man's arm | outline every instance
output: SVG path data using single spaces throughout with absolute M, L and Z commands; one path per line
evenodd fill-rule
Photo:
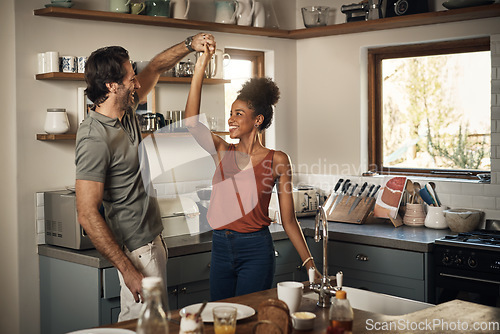
M 136 76 L 141 86 L 137 91 L 141 103 L 147 102 L 147 96 L 157 83 L 159 78 L 162 73 L 170 69 L 184 57 L 191 52 L 186 46 L 184 41 L 183 41 L 165 50 L 154 57 L 144 69 Z M 199 33 L 192 37 L 191 47 L 196 51 L 203 51 L 206 43 L 213 52 L 215 51 L 215 44 L 213 36 L 210 34 Z
M 103 198 L 104 184 L 99 182 L 83 180 L 76 180 L 76 196 L 78 219 L 80 223 L 90 238 L 97 250 L 113 264 L 121 273 L 127 286 L 132 293 L 136 302 L 140 302 L 142 298 L 141 293 L 141 284 L 143 276 L 135 267 L 117 243 L 110 229 L 100 214 L 99 209 Z

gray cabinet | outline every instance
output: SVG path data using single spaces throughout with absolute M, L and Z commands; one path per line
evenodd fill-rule
M 119 283 L 116 269 L 112 268 L 100 269 L 44 256 L 40 256 L 40 289 L 41 311 L 41 334 L 57 334 L 111 323 L 117 321 L 120 308 L 119 301 Z
M 430 272 L 429 253 L 424 253 L 344 242 L 330 241 L 328 247 L 329 274 L 333 275 L 340 270 L 344 273 L 344 285 L 416 300 L 428 302 L 434 302 L 432 276 Z
M 307 280 L 307 274 L 305 270 L 301 266 L 302 262 L 296 250 L 293 245 L 289 239 L 280 240 L 274 241 L 275 252 L 276 260 L 276 268 L 275 275 L 273 283 L 274 288 L 278 282 L 287 281 L 302 281 Z
M 169 309 L 173 310 L 184 307 L 188 305 L 201 302 L 205 300 L 209 301 L 210 296 L 209 287 L 209 279 L 211 252 L 204 252 L 195 254 L 169 258 L 167 264 L 167 279 L 168 299 Z

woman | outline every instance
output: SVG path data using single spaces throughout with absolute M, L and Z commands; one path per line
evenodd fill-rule
M 228 122 L 230 137 L 239 139 L 239 144 L 229 144 L 220 137 L 212 133 L 198 120 L 201 97 L 201 91 L 204 74 L 212 53 L 206 47 L 204 53 L 197 59 L 185 111 L 186 125 L 201 146 L 211 154 L 217 166 L 212 183 L 212 192 L 207 219 L 214 230 L 213 235 L 210 281 L 211 299 L 218 300 L 271 288 L 275 269 L 275 259 L 273 242 L 268 227 L 272 221 L 268 216 L 268 207 L 273 187 L 276 183 L 280 209 L 281 221 L 286 232 L 301 258 L 306 269 L 314 266 L 314 262 L 296 218 L 292 194 L 292 172 L 290 159 L 284 152 L 271 150 L 262 145 L 260 133 L 270 125 L 273 117 L 273 107 L 279 99 L 279 88 L 268 78 L 251 79 L 242 87 L 237 98 L 232 105 Z

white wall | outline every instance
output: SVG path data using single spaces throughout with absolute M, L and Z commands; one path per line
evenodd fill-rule
M 16 169 L 18 165 L 16 149 L 17 122 L 16 103 L 15 68 L 16 64 L 15 53 L 16 42 L 15 38 L 14 13 L 14 0 L 7 0 L 2 2 L 2 9 L 0 13 L 0 39 L 2 43 L 2 52 L 0 52 L 0 71 L 3 77 L 0 81 L 0 98 L 2 102 L 2 111 L 0 115 L 0 153 L 1 157 L 0 170 L 0 182 L 2 189 L 0 196 L 0 248 L 2 272 L 0 276 L 0 286 L 2 286 L 2 301 L 0 305 L 0 333 L 19 333 L 19 307 L 20 303 L 19 296 L 19 269 L 20 265 L 18 247 L 18 229 L 17 224 L 18 218 L 17 191 L 16 182 L 17 174 Z
M 296 170 L 303 174 L 302 181 L 313 183 L 326 174 L 359 176 L 362 172 L 367 171 L 367 129 L 368 125 L 367 96 L 367 49 L 371 47 L 485 36 L 491 36 L 492 42 L 492 184 L 487 185 L 453 181 L 440 183 L 445 204 L 454 207 L 482 208 L 486 213 L 486 218 L 500 219 L 500 156 L 498 147 L 500 147 L 499 125 L 500 113 L 499 57 L 498 36 L 500 32 L 500 18 L 487 19 L 363 33 L 302 40 L 297 41 L 297 89 L 299 93 L 297 105 L 298 111 L 298 157 Z M 322 188 L 334 186 L 334 178 L 331 185 L 323 183 Z
M 3 143 L 1 153 L 5 157 L 2 161 L 2 220 L 1 245 L 3 251 L 2 267 L 9 266 L 2 271 L 2 285 L 7 294 L 2 297 L 0 333 L 39 333 L 39 284 L 35 213 L 35 192 L 64 188 L 74 184 L 74 141 L 44 142 L 36 140 L 36 133 L 42 133 L 46 109 L 54 107 L 66 108 L 69 114 L 72 132 L 76 132 L 77 87 L 84 87 L 84 82 L 60 81 L 38 81 L 34 79 L 37 68 L 37 52 L 57 51 L 62 55 L 83 56 L 100 47 L 108 45 L 121 45 L 129 50 L 132 60 L 148 60 L 160 51 L 193 35 L 197 31 L 145 26 L 34 16 L 32 10 L 43 7 L 44 2 L 37 0 L 15 1 L 15 16 L 14 11 L 14 1 L 7 1 L 7 7 L 2 7 L 2 34 L 3 51 L 1 61 L 3 71 L 2 92 L 8 99 L 4 100 L 0 135 Z M 296 127 L 295 42 L 290 40 L 229 34 L 215 33 L 219 48 L 229 47 L 262 50 L 279 60 L 273 70 L 275 78 L 282 91 L 282 98 L 276 110 L 277 132 L 283 134 L 276 137 L 276 146 L 295 157 L 296 139 L 285 135 L 285 127 L 295 133 Z M 158 111 L 184 109 L 189 85 L 163 85 L 157 88 Z M 218 107 L 223 107 L 222 86 L 205 86 L 202 107 L 206 112 L 223 113 Z M 109 2 L 97 0 L 74 0 L 75 8 L 99 9 L 106 10 Z

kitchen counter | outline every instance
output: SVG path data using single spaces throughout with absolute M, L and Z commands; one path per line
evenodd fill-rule
M 396 228 L 388 221 L 360 225 L 356 224 L 328 222 L 329 234 L 329 240 L 349 242 L 367 245 L 427 253 L 432 251 L 435 240 L 450 234 L 456 234 L 448 229 L 439 230 L 423 227 L 413 227 L 404 225 Z M 307 217 L 299 220 L 306 236 L 314 236 L 314 219 Z
M 462 333 L 466 332 L 475 333 L 498 333 L 500 314 L 500 308 L 489 307 L 459 300 L 455 300 L 419 311 L 400 316 L 391 316 L 363 311 L 354 309 L 353 333 L 383 333 L 387 334 L 416 333 Z M 299 310 L 312 312 L 317 315 L 315 322 L 314 329 L 309 331 L 293 331 L 293 333 L 324 333 L 328 325 L 328 308 L 324 309 L 316 306 L 316 300 L 303 298 Z M 257 310 L 260 303 L 270 298 L 277 299 L 276 288 L 246 295 L 222 300 L 226 302 L 237 303 L 249 306 Z M 253 327 L 257 321 L 257 314 L 249 318 L 237 322 L 237 334 L 253 333 Z M 136 320 L 125 321 L 104 327 L 129 329 L 135 331 L 136 327 Z M 170 333 L 176 333 L 180 330 L 176 321 L 180 320 L 179 312 L 175 310 L 170 313 L 173 320 L 170 324 Z M 204 334 L 210 334 L 214 332 L 212 323 L 204 323 Z M 486 326 L 473 331 L 475 325 Z
M 417 227 L 403 226 L 396 228 L 389 222 L 359 225 L 353 224 L 328 222 L 329 240 L 342 241 L 419 252 L 431 252 L 434 240 L 453 233 L 449 229 L 441 230 L 436 230 L 423 227 Z M 95 249 L 87 250 L 76 250 L 50 245 L 38 245 L 38 254 L 62 260 L 76 263 L 97 268 L 107 268 L 113 265 Z M 185 235 L 165 238 L 168 249 L 169 257 L 173 257 L 211 251 L 211 232 L 206 232 L 198 235 Z M 314 217 L 299 218 L 305 236 L 314 237 Z M 274 240 L 281 240 L 288 238 L 280 224 L 271 224 L 270 229 Z

